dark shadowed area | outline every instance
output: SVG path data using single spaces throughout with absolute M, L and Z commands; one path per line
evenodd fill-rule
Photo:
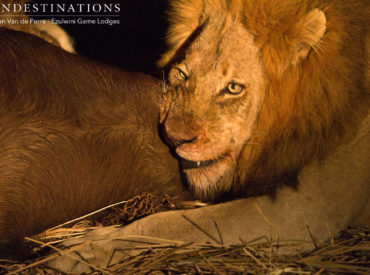
M 66 24 L 61 26 L 75 39 L 75 45 L 77 52 L 103 62 L 118 66 L 118 67 L 132 71 L 143 72 L 158 76 L 162 76 L 160 72 L 156 67 L 156 63 L 161 53 L 165 51 L 164 40 L 165 33 L 168 23 L 165 17 L 165 12 L 168 4 L 168 0 L 123 0 L 103 1 L 90 0 L 81 2 L 86 3 L 119 3 L 121 8 L 119 18 L 113 18 L 121 20 L 119 25 L 98 25 Z M 58 0 L 51 3 L 77 3 L 73 0 Z M 50 3 L 50 0 L 34 0 L 35 3 Z

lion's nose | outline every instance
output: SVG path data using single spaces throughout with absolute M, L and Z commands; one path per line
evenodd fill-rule
M 164 134 L 167 140 L 172 146 L 177 147 L 183 144 L 195 142 L 198 138 L 197 131 L 190 125 L 192 124 L 185 123 L 184 119 L 174 118 L 167 118 L 163 125 L 164 126 L 163 128 Z
M 191 143 L 197 140 L 197 135 L 190 129 L 176 129 L 174 130 L 170 128 L 166 123 L 165 125 L 165 134 L 167 137 L 171 145 L 175 147 L 177 147 L 183 144 L 190 143 Z

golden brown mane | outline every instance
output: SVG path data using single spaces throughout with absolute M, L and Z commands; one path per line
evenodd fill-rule
M 346 9 L 346 5 L 354 4 L 341 1 L 341 9 L 335 9 L 331 6 L 303 0 L 304 1 L 288 1 L 285 6 L 272 1 L 245 1 L 246 27 L 255 35 L 257 44 L 261 46 L 261 52 L 269 80 L 268 95 L 261 112 L 256 133 L 252 142 L 263 144 L 263 146 L 250 148 L 245 154 L 253 154 L 257 161 L 251 169 L 256 179 L 264 178 L 267 170 L 274 177 L 296 171 L 306 164 L 314 157 L 322 158 L 334 148 L 354 134 L 360 118 L 368 109 L 369 95 L 366 90 L 365 75 L 367 63 L 363 55 L 364 40 L 360 41 L 356 37 L 362 37 L 359 33 L 365 31 L 353 26 L 350 20 L 353 16 L 346 13 L 351 9 Z M 307 60 L 297 66 L 288 68 L 291 47 L 298 38 L 300 25 L 293 22 L 299 22 L 310 9 L 318 7 L 323 10 L 327 18 L 325 35 L 318 47 L 313 48 Z M 358 20 L 365 20 L 360 16 L 367 16 L 365 11 L 364 14 L 358 14 Z M 246 176 L 247 172 L 241 171 L 241 176 Z M 252 9 L 253 13 L 248 14 Z

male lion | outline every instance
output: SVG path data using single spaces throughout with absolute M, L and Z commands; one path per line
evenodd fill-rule
M 227 192 L 237 196 L 253 195 L 274 191 L 283 182 L 296 186 L 296 174 L 313 159 L 323 159 L 329 152 L 352 136 L 368 108 L 364 74 L 366 65 L 365 48 L 365 30 L 369 22 L 369 9 L 358 1 L 285 1 L 247 1 L 173 1 L 173 9 L 170 15 L 171 25 L 168 38 L 170 48 L 160 61 L 161 65 L 170 65 L 169 80 L 170 85 L 163 104 L 162 119 L 166 133 L 177 154 L 182 158 L 184 171 L 195 194 L 202 199 L 215 199 Z
M 370 129 L 368 81 L 368 33 L 370 13 L 366 1 L 256 0 L 173 0 L 170 15 L 171 26 L 168 34 L 169 49 L 159 64 L 170 67 L 168 91 L 163 96 L 161 119 L 165 135 L 178 156 L 190 187 L 198 199 L 211 200 L 266 194 L 268 195 L 232 201 L 194 210 L 162 213 L 148 217 L 122 229 L 99 230 L 85 236 L 95 244 L 79 250 L 79 256 L 98 265 L 107 263 L 114 250 L 123 246 L 122 240 L 131 239 L 130 234 L 196 242 L 215 241 L 220 231 L 224 245 L 265 235 L 286 239 L 323 240 L 352 224 L 366 225 L 369 221 L 370 143 Z M 77 270 L 83 267 L 58 259 L 51 265 L 68 270 Z M 65 243 L 70 245 L 84 242 L 83 238 Z

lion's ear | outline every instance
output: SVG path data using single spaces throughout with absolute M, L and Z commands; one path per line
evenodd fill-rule
M 323 38 L 326 30 L 326 18 L 324 12 L 318 9 L 314 9 L 307 14 L 301 22 L 297 24 L 297 36 L 295 53 L 293 57 L 293 64 L 295 65 L 299 63 L 307 57 L 311 49 L 318 49 L 320 40 Z

